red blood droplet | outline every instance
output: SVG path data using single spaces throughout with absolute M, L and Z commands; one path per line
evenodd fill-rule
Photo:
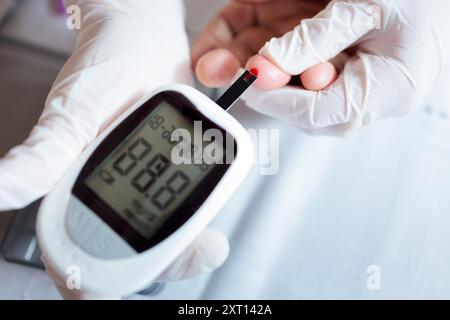
M 250 73 L 256 77 L 258 77 L 258 73 L 259 73 L 257 68 L 252 68 L 250 71 Z

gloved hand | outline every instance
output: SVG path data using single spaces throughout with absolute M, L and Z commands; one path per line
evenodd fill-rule
M 257 111 L 293 124 L 315 134 L 341 134 L 381 118 L 401 115 L 416 110 L 422 103 L 450 55 L 450 40 L 445 31 L 450 27 L 447 16 L 450 11 L 450 2 L 442 0 L 423 1 L 419 0 L 339 0 L 331 1 L 283 0 L 234 0 L 213 20 L 196 42 L 192 51 L 193 62 L 199 79 L 208 86 L 223 86 L 231 80 L 238 68 L 245 65 L 249 69 L 256 67 L 260 70 L 258 82 L 243 97 L 249 106 Z M 304 89 L 286 85 L 292 76 L 302 76 Z M 338 58 L 342 72 L 334 84 L 335 72 L 328 61 Z M 277 37 L 280 32 L 287 33 L 266 43 L 258 56 L 251 56 L 271 37 Z M 295 25 L 298 25 L 290 32 L 286 32 Z
M 298 75 L 318 63 L 330 60 L 348 48 L 353 52 L 346 63 L 342 72 L 337 80 L 323 91 L 315 92 L 292 87 L 287 87 L 271 91 L 251 90 L 244 98 L 250 107 L 260 112 L 293 124 L 313 133 L 340 134 L 382 118 L 403 115 L 419 108 L 433 86 L 444 64 L 448 63 L 450 56 L 450 39 L 447 34 L 450 27 L 448 16 L 450 12 L 450 2 L 442 0 L 423 1 L 419 0 L 334 0 L 314 18 L 302 20 L 298 26 L 280 38 L 273 38 L 260 50 L 260 54 L 289 75 Z
M 191 83 L 189 48 L 185 30 L 183 1 L 177 0 L 156 2 L 137 0 L 67 0 L 66 5 L 79 5 L 82 19 L 81 29 L 77 31 L 76 49 L 59 74 L 50 92 L 40 120 L 24 143 L 10 151 L 0 162 L 0 211 L 23 207 L 47 193 L 61 177 L 86 146 L 110 123 L 136 101 L 158 86 L 172 82 Z M 228 244 L 224 236 L 216 232 L 205 231 L 162 277 L 163 280 L 179 279 L 210 270 L 222 264 L 228 253 Z M 167 17 L 171 17 L 169 24 Z
M 150 2 L 137 0 L 121 1 L 70 0 L 66 2 L 67 6 L 76 4 L 81 10 L 81 29 L 77 31 L 77 41 L 75 50 L 60 72 L 48 96 L 43 113 L 30 135 L 23 144 L 11 150 L 0 162 L 0 211 L 22 207 L 46 194 L 88 144 L 119 115 L 141 97 L 157 86 L 176 81 L 188 83 L 192 80 L 189 68 L 189 47 L 184 30 L 183 7 L 181 1 L 172 1 L 155 5 Z M 167 23 L 166 16 L 173 16 L 171 23 Z

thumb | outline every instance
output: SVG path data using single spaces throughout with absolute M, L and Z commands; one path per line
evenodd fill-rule
M 216 230 L 210 229 L 206 229 L 194 242 L 191 246 L 176 259 L 160 276 L 157 280 L 158 282 L 173 281 L 190 278 L 205 272 L 209 272 L 217 268 L 222 265 L 228 256 L 229 252 L 229 246 L 228 241 L 222 233 Z
M 302 20 L 300 24 L 291 31 L 278 38 L 273 38 L 258 52 L 285 72 L 291 75 L 297 75 L 317 64 L 331 60 L 344 50 L 352 45 L 376 27 L 382 19 L 383 11 L 383 6 L 376 1 L 362 0 L 353 1 L 341 0 L 335 0 L 330 2 L 328 6 L 313 18 Z

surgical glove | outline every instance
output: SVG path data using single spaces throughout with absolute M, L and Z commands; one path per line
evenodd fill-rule
M 151 1 L 130 0 L 126 1 L 110 0 L 71 0 L 66 2 L 67 7 L 72 5 L 80 8 L 81 20 L 81 27 L 77 32 L 77 41 L 75 50 L 58 75 L 46 101 L 44 110 L 36 126 L 23 144 L 14 148 L 0 160 L 0 211 L 21 208 L 46 194 L 62 176 L 87 145 L 118 116 L 143 96 L 158 86 L 172 82 L 191 83 L 191 78 L 188 41 L 184 28 L 184 10 L 182 1 L 166 1 L 156 4 Z M 167 16 L 172 17 L 171 22 L 167 24 Z
M 66 6 L 76 5 L 81 14 L 81 27 L 77 32 L 76 49 L 62 69 L 53 85 L 38 123 L 24 143 L 10 151 L 0 162 L 0 211 L 23 207 L 47 193 L 62 176 L 87 145 L 105 128 L 136 101 L 158 86 L 173 82 L 191 83 L 190 56 L 184 21 L 183 2 L 178 0 L 156 2 L 136 0 L 66 0 Z M 224 236 L 217 232 L 206 231 L 161 277 L 165 280 L 175 280 L 192 276 L 219 266 L 228 254 L 228 244 Z M 167 16 L 171 18 L 168 24 Z
M 282 37 L 270 39 L 259 53 L 289 75 L 299 75 L 309 68 L 320 63 L 331 60 L 347 49 L 351 54 L 345 64 L 339 77 L 332 85 L 321 91 L 315 92 L 292 87 L 287 87 L 270 91 L 252 89 L 244 97 L 248 105 L 258 112 L 286 121 L 314 134 L 341 134 L 383 118 L 403 115 L 420 107 L 439 75 L 441 69 L 450 58 L 450 39 L 447 34 L 450 27 L 448 16 L 450 12 L 450 2 L 442 0 L 423 1 L 419 0 L 358 0 L 352 1 L 336 0 L 330 2 L 327 7 L 313 18 L 302 20 L 300 24 Z

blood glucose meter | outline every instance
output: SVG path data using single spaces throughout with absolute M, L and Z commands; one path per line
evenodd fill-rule
M 139 102 L 107 128 L 85 151 L 51 192 L 44 199 L 39 210 L 37 225 L 38 238 L 47 266 L 60 279 L 68 279 L 68 269 L 79 268 L 81 290 L 93 295 L 106 296 L 127 296 L 146 288 L 177 258 L 210 222 L 241 183 L 251 167 L 253 156 L 252 142 L 247 132 L 226 110 L 256 79 L 256 74 L 246 71 L 216 103 L 198 91 L 188 86 L 173 84 L 158 89 Z M 207 159 L 201 151 L 208 149 L 214 158 Z M 186 150 L 190 150 L 189 156 L 173 161 Z M 183 134 L 194 138 L 182 142 Z

